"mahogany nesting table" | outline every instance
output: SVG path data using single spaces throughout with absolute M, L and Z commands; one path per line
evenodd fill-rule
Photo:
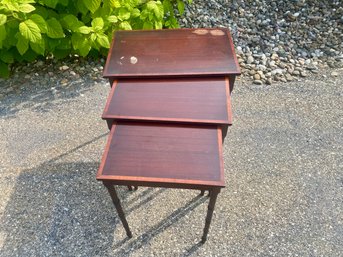
M 210 199 L 201 243 L 206 241 L 217 196 L 221 188 L 225 187 L 222 148 L 222 143 L 232 122 L 231 104 L 230 95 L 233 89 L 235 78 L 240 72 L 230 33 L 227 29 L 177 29 L 173 30 L 135 31 L 117 31 L 114 36 L 104 70 L 104 76 L 110 79 L 111 90 L 102 117 L 107 122 L 110 133 L 102 160 L 96 178 L 104 183 L 110 195 L 129 238 L 132 235 L 115 189 L 114 185 L 127 185 L 131 191 L 133 185 L 136 189 L 140 186 L 190 189 L 201 190 L 201 196 L 208 189 Z
M 164 78 L 154 79 L 128 79 L 114 80 L 102 117 L 107 122 L 110 129 L 114 120 L 148 121 L 153 122 L 183 123 L 217 125 L 220 125 L 224 139 L 227 133 L 228 126 L 232 124 L 232 119 L 229 84 L 229 79 L 224 77 L 207 77 L 203 78 L 178 78 L 168 79 Z
M 209 190 L 210 194 L 210 198 L 204 231 L 202 238 L 202 242 L 206 241 L 207 236 L 217 196 L 221 188 L 224 187 L 224 173 L 222 153 L 222 137 L 220 128 L 213 126 L 189 125 L 147 123 L 117 122 L 112 125 L 110 135 L 97 176 L 97 180 L 102 180 L 104 184 L 107 188 L 128 236 L 132 237 L 131 233 L 115 189 L 113 185 L 127 185 L 172 188 L 196 189 L 201 190 Z

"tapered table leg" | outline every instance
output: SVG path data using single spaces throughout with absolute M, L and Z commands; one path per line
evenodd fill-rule
M 209 229 L 213 213 L 217 197 L 217 196 L 220 191 L 220 189 L 218 188 L 213 189 L 209 190 L 210 194 L 210 199 L 209 203 L 208 208 L 205 225 L 201 242 L 204 243 L 206 242 Z
M 108 191 L 111 197 L 112 201 L 113 202 L 118 213 L 118 215 L 126 231 L 127 236 L 130 238 L 132 238 L 132 234 L 128 225 L 125 215 L 121 206 L 120 201 L 117 195 L 115 188 L 112 184 L 103 182 L 105 183 L 102 184 L 104 184 Z

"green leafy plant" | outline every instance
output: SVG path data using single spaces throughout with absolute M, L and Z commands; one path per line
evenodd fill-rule
M 10 65 L 15 62 L 32 61 L 44 56 L 52 56 L 56 58 L 63 58 L 75 53 L 83 57 L 90 54 L 106 56 L 114 30 L 149 29 L 175 28 L 179 26 L 176 16 L 184 14 L 185 4 L 190 4 L 191 0 L 116 0 L 0 0 L 0 77 L 10 77 Z

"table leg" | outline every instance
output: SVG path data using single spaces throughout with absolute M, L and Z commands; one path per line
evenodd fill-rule
M 129 185 L 127 186 L 129 191 L 132 191 L 133 190 L 131 185 Z
M 113 202 L 118 213 L 118 215 L 126 231 L 127 236 L 130 238 L 132 238 L 132 234 L 128 225 L 125 215 L 121 206 L 120 201 L 117 195 L 114 185 L 107 183 L 104 182 L 103 184 L 107 189 L 111 197 L 112 201 Z
M 203 196 L 204 196 L 205 190 L 201 190 L 201 191 L 200 195 Z
M 209 203 L 208 208 L 205 225 L 201 242 L 204 243 L 206 242 L 209 229 L 213 213 L 217 197 L 217 196 L 220 191 L 220 189 L 217 188 L 209 190 L 210 194 L 210 199 Z

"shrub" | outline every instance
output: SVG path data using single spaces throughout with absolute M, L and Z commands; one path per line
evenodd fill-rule
M 83 57 L 91 54 L 97 54 L 106 55 L 109 47 L 112 35 L 114 30 L 148 29 L 177 28 L 179 26 L 176 18 L 177 12 L 182 15 L 185 7 L 185 1 L 190 4 L 191 0 L 163 0 L 159 1 L 139 0 L 0 0 L 0 77 L 8 77 L 10 73 L 10 63 L 35 60 L 40 56 L 52 56 L 56 58 L 63 58 L 75 53 Z

